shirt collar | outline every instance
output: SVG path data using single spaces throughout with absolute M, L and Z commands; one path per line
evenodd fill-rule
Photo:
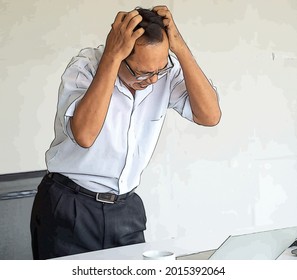
M 139 103 L 148 95 L 153 91 L 153 86 L 152 84 L 148 86 L 145 89 L 141 90 L 137 90 L 135 93 L 135 100 Z M 127 87 L 124 84 L 118 76 L 116 78 L 115 85 L 118 89 L 121 92 L 131 99 L 133 97 L 131 93 Z

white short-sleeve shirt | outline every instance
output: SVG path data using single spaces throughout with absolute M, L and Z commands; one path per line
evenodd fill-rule
M 96 72 L 103 50 L 103 46 L 96 48 L 89 48 L 81 50 L 78 55 L 71 60 L 62 76 L 61 86 L 60 84 L 57 111 L 55 122 L 55 137 L 49 149 L 46 153 L 46 159 L 47 167 L 50 172 L 58 172 L 67 176 L 85 188 L 97 192 L 112 192 L 118 194 L 126 193 L 139 185 L 141 174 L 147 165 L 154 151 L 168 108 L 173 108 L 182 116 L 192 121 L 193 117 L 180 64 L 176 58 L 172 56 L 174 66 L 167 75 L 163 76 L 155 83 L 142 90 L 136 91 L 134 97 L 118 77 L 115 84 L 105 121 L 101 131 L 91 148 L 83 148 L 76 143 L 72 134 L 69 120 L 72 116 L 78 103 L 83 97 L 89 86 Z

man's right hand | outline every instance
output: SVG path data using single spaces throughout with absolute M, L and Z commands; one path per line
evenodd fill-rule
M 134 10 L 130 12 L 119 12 L 116 17 L 113 24 L 112 23 L 112 28 L 107 37 L 105 49 L 105 54 L 108 54 L 121 61 L 128 57 L 132 50 L 135 44 L 135 41 L 144 33 L 144 29 L 140 28 L 135 31 L 133 31 L 136 26 L 142 21 L 142 17 L 139 14 L 137 10 Z

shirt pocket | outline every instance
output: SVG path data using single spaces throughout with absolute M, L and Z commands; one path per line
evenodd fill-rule
M 151 119 L 150 118 L 150 122 L 155 122 L 162 121 L 165 115 L 166 114 L 162 114 L 159 116 L 157 116 Z

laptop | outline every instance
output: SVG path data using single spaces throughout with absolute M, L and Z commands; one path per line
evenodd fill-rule
M 218 249 L 212 250 L 180 256 L 177 257 L 178 260 L 275 260 L 297 239 L 297 226 L 294 227 L 290 227 L 270 230 L 239 235 L 231 235 L 222 243 Z

